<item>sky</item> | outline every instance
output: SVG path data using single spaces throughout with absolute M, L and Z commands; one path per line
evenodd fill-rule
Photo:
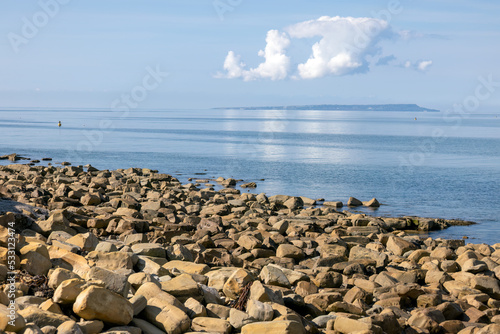
M 425 107 L 443 110 L 475 99 L 481 102 L 470 109 L 476 112 L 498 111 L 500 104 L 500 3 L 496 1 L 428 0 L 336 0 L 299 1 L 295 0 L 140 0 L 49 0 L 29 1 L 5 0 L 0 3 L 0 108 L 87 108 L 188 109 L 224 107 L 318 104 L 364 104 L 415 103 Z M 477 98 L 478 85 L 483 85 L 484 94 Z

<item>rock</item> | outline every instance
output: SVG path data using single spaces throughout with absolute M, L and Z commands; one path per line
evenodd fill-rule
M 488 323 L 489 321 L 487 315 L 483 312 L 474 307 L 470 307 L 465 311 L 465 315 L 469 322 L 476 323 Z
M 274 312 L 272 308 L 269 304 L 266 304 L 256 300 L 248 300 L 246 308 L 249 316 L 257 320 L 258 321 L 271 321 L 273 318 Z
M 230 315 L 230 312 L 231 308 L 226 306 L 215 304 L 207 304 L 207 314 L 211 317 L 219 318 L 221 319 L 228 320 Z
M 84 289 L 85 284 L 86 284 L 85 280 L 78 278 L 72 278 L 74 279 L 69 279 L 62 282 L 57 288 L 54 293 L 53 299 L 55 303 L 64 304 L 70 304 L 74 303 L 78 296 Z
M 143 284 L 150 282 L 152 282 L 159 286 L 161 286 L 159 281 L 153 276 L 149 274 L 142 272 L 138 272 L 140 273 L 135 273 L 130 275 L 127 279 L 131 286 L 136 290 L 140 288 Z
M 134 315 L 135 316 L 137 315 L 144 310 L 147 305 L 147 300 L 144 296 L 135 294 L 129 301 L 131 304 L 133 309 Z
M 166 332 L 164 332 L 154 325 L 142 319 L 136 318 L 134 318 L 132 322 L 133 325 L 141 329 L 143 333 L 148 334 L 163 334 Z
M 313 294 L 306 296 L 303 301 L 307 304 L 311 304 L 313 305 L 323 312 L 327 311 L 328 306 L 332 305 L 334 302 L 343 300 L 342 299 L 342 295 L 340 293 L 336 292 L 325 292 L 321 293 Z
M 283 244 L 279 245 L 276 252 L 276 256 L 282 258 L 291 258 L 297 260 L 301 260 L 304 258 L 304 254 L 302 250 L 299 248 L 293 245 L 287 244 Z
M 262 322 L 257 322 L 249 324 L 243 326 L 241 330 L 241 334 L 260 334 L 264 333 L 283 334 L 301 334 L 305 333 L 305 327 L 300 323 L 295 321 L 285 320 L 278 320 L 280 321 Z
M 70 279 L 76 278 L 80 278 L 78 275 L 69 270 L 62 268 L 56 268 L 50 273 L 49 277 L 48 286 L 53 289 L 55 289 L 63 282 Z
M 295 210 L 300 209 L 302 208 L 304 204 L 301 198 L 299 197 L 291 197 L 284 202 L 283 203 L 284 206 L 291 210 Z
M 90 286 L 79 294 L 73 306 L 73 311 L 79 316 L 87 320 L 97 319 L 106 322 L 121 325 L 126 325 L 132 321 L 134 312 L 131 304 L 127 299 L 105 288 Z
M 361 201 L 353 197 L 349 197 L 347 205 L 350 207 L 354 207 L 361 206 L 364 204 Z
M 163 267 L 167 262 L 166 259 L 150 257 L 141 255 L 138 255 L 138 260 L 135 266 L 139 271 L 145 274 L 158 276 L 159 277 L 164 276 L 169 274 L 169 270 Z
M 40 275 L 46 275 L 51 268 L 52 268 L 52 264 L 49 258 L 46 257 L 37 252 L 30 252 L 25 255 L 23 255 L 20 263 L 21 269 L 26 271 L 30 274 L 35 276 Z
M 260 273 L 260 279 L 266 284 L 270 285 L 274 285 L 284 287 L 291 287 L 291 285 L 289 281 L 283 271 L 276 267 L 271 265 L 268 265 L 263 268 Z
M 189 298 L 185 301 L 184 305 L 186 308 L 190 317 L 191 318 L 202 317 L 206 317 L 207 315 L 207 311 L 205 307 L 200 302 L 193 298 Z
M 57 261 L 61 267 L 68 270 L 72 272 L 80 277 L 85 277 L 90 268 L 86 259 L 83 257 L 66 250 L 57 247 L 51 246 L 49 250 L 51 261 Z
M 422 308 L 426 308 L 436 306 L 442 303 L 442 296 L 439 294 L 422 294 L 424 295 L 420 295 L 417 299 L 417 307 Z
M 452 320 L 456 319 L 461 318 L 464 313 L 462 309 L 459 304 L 450 302 L 444 302 L 436 307 L 438 310 L 442 312 L 446 320 Z
M 166 250 L 167 254 L 167 258 L 171 261 L 177 260 L 190 262 L 194 261 L 194 259 L 192 253 L 184 246 L 180 244 L 173 244 L 175 245 L 170 245 Z
M 377 267 L 384 267 L 388 264 L 389 260 L 387 255 L 383 253 L 380 253 L 376 251 L 359 246 L 355 246 L 350 250 L 349 257 L 349 261 L 364 260 L 370 260 L 375 262 Z
M 191 327 L 191 322 L 188 316 L 179 308 L 175 306 L 157 298 L 148 299 L 148 305 L 143 312 L 146 319 L 168 334 L 180 334 L 185 332 Z
M 333 321 L 335 320 L 337 316 L 335 315 L 321 315 L 323 316 L 319 316 L 311 320 L 318 328 L 326 328 L 328 323 L 331 319 Z
M 300 196 L 300 197 L 302 200 L 304 205 L 311 206 L 317 205 L 316 204 L 316 200 L 309 198 L 308 197 Z
M 257 281 L 253 282 L 250 291 L 249 300 L 256 300 L 262 302 L 274 302 L 279 304 L 283 304 L 283 299 L 280 294 L 275 292 L 268 287 L 264 286 L 261 282 L 257 280 Z
M 231 326 L 229 322 L 225 320 L 221 319 L 212 318 L 204 317 L 200 317 L 193 319 L 191 327 L 194 331 L 205 332 L 210 332 L 223 333 L 227 334 L 231 333 Z
M 428 313 L 424 311 L 418 310 L 413 313 L 411 317 L 407 320 L 407 324 L 414 327 L 424 330 L 428 331 L 431 333 L 437 333 L 440 328 L 439 324 L 436 318 L 433 317 Z
M 57 333 L 60 334 L 85 334 L 76 322 L 72 320 L 63 323 L 57 327 Z
M 459 333 L 463 328 L 464 330 L 465 326 L 463 322 L 459 320 L 448 320 L 443 322 L 439 325 L 445 330 L 446 333 Z
M 182 272 L 189 274 L 196 274 L 203 275 L 209 271 L 210 271 L 210 267 L 205 264 L 200 264 L 189 262 L 183 261 L 179 261 L 175 260 L 177 261 L 169 261 L 162 267 L 168 270 L 174 269 L 174 268 Z
M 310 294 L 314 294 L 318 292 L 318 289 L 316 285 L 312 283 L 304 281 L 301 281 L 297 283 L 296 287 L 295 292 L 303 297 L 304 297 Z
M 491 296 L 492 298 L 496 299 L 500 299 L 500 284 L 499 280 L 493 277 L 484 276 L 476 275 L 471 279 L 470 283 L 470 287 L 484 292 Z
M 169 304 L 173 305 L 182 310 L 184 307 L 175 297 L 164 291 L 157 285 L 154 283 L 150 282 L 142 285 L 136 292 L 134 296 L 144 296 L 148 301 L 148 306 L 150 303 L 150 301 L 156 298 L 160 299 L 165 302 Z
M 380 204 L 376 198 L 372 198 L 370 201 L 364 202 L 363 201 L 363 205 L 368 207 L 377 208 L 381 205 Z
M 192 297 L 198 300 L 202 300 L 197 282 L 193 280 L 192 276 L 187 274 L 183 274 L 165 282 L 161 282 L 161 286 L 162 290 L 163 290 L 179 299 L 182 302 L 186 301 L 188 298 Z
M 481 328 L 478 332 L 477 330 L 477 334 L 493 334 L 500 333 L 500 325 L 498 324 L 491 324 Z
M 104 282 L 104 287 L 121 295 L 125 297 L 127 296 L 130 288 L 130 285 L 125 275 L 121 275 L 107 269 L 102 268 L 98 267 L 93 267 L 88 273 L 86 279 L 89 280 L 95 280 Z
M 99 242 L 97 238 L 93 233 L 87 232 L 88 233 L 78 234 L 65 241 L 68 242 L 66 243 L 72 244 L 87 252 L 93 251 L 97 246 Z
M 230 310 L 229 318 L 229 322 L 232 327 L 238 330 L 245 325 L 249 323 L 255 322 L 255 320 L 250 317 L 248 313 L 232 308 Z
M 155 257 L 166 258 L 167 253 L 165 249 L 163 248 L 161 244 L 149 243 L 138 243 L 131 246 L 132 250 L 135 254 L 140 255 Z
M 352 319 L 345 317 L 339 316 L 334 321 L 334 329 L 341 333 L 347 333 L 360 332 L 367 331 L 365 332 L 371 331 L 377 333 L 382 333 L 382 332 L 378 326 L 371 325 L 371 324 Z
M 105 333 L 112 334 L 110 333 L 117 334 L 141 334 L 142 332 L 142 330 L 140 328 L 132 326 L 120 326 L 116 327 L 113 327 L 108 330 L 109 331 L 103 332 Z
M 401 256 L 408 251 L 417 249 L 418 247 L 414 244 L 401 238 L 395 237 L 390 237 L 387 242 L 386 248 L 390 251 L 396 255 Z
M 462 266 L 462 271 L 467 272 L 469 272 L 475 274 L 483 272 L 489 269 L 485 263 L 476 259 L 470 259 L 466 261 L 465 261 Z
M 232 273 L 232 274 L 225 283 L 223 287 L 223 291 L 226 296 L 232 299 L 236 299 L 240 294 L 243 289 L 246 285 L 254 280 L 253 276 L 250 273 L 243 269 L 238 269 Z
M 244 248 L 249 251 L 255 248 L 260 248 L 262 244 L 262 242 L 255 237 L 250 235 L 242 235 L 238 240 L 238 244 Z
M 133 263 L 130 255 L 126 253 L 122 252 L 118 252 L 104 253 L 95 251 L 91 251 L 87 256 L 88 261 L 91 266 L 95 266 L 110 270 L 127 269 L 133 269 Z
M 323 202 L 323 206 L 337 208 L 341 208 L 343 207 L 343 203 L 340 201 L 326 201 L 328 202 Z
M 248 182 L 250 183 L 245 183 L 239 186 L 242 188 L 251 188 L 253 189 L 257 187 L 257 184 L 254 182 Z
M 33 323 L 37 325 L 37 326 L 41 328 L 45 326 L 53 326 L 57 327 L 63 323 L 72 319 L 64 315 L 54 313 L 40 309 L 36 306 L 30 306 L 18 312 L 24 319 L 28 323 Z
M 48 299 L 45 301 L 38 305 L 40 309 L 54 313 L 60 314 L 64 314 L 60 306 L 51 299 Z
M 45 236 L 48 236 L 51 232 L 56 231 L 61 231 L 69 233 L 71 235 L 75 235 L 76 231 L 68 226 L 71 224 L 65 215 L 67 214 L 65 210 L 54 210 L 48 219 L 44 221 L 39 221 L 35 222 L 36 228 L 35 226 L 35 231 L 39 232 Z
M 44 333 L 37 325 L 33 324 L 28 324 L 20 331 L 18 332 L 21 334 L 44 334 Z M 56 328 L 55 327 L 54 330 L 54 334 L 56 330 Z
M 330 271 L 328 272 L 322 272 L 318 273 L 314 279 L 312 280 L 317 287 L 320 288 L 340 288 L 343 282 L 342 275 L 336 272 L 332 272 Z
M 82 198 L 81 196 L 80 202 L 85 206 L 93 206 L 97 205 L 101 203 L 101 200 L 99 196 L 91 194 L 85 194 Z

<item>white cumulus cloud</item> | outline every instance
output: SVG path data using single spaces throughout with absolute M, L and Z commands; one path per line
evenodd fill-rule
M 288 77 L 295 79 L 313 79 L 328 76 L 338 76 L 368 72 L 371 65 L 388 65 L 412 69 L 424 72 L 433 64 L 431 60 L 399 62 L 393 55 L 376 59 L 381 53 L 380 42 L 384 39 L 407 39 L 416 33 L 405 31 L 397 33 L 392 30 L 388 22 L 380 19 L 363 17 L 359 18 L 334 16 L 336 17 L 324 16 L 317 19 L 300 22 L 285 28 L 283 33 L 278 30 L 268 30 L 265 49 L 259 51 L 258 55 L 264 58 L 263 62 L 253 68 L 249 68 L 234 51 L 229 51 L 224 62 L 224 73 L 218 73 L 215 77 L 232 79 L 240 78 L 246 81 L 261 79 L 282 80 Z M 287 49 L 294 39 L 313 39 L 309 58 L 304 60 L 296 60 L 296 67 L 291 69 L 291 59 L 287 54 Z
M 308 38 L 321 37 L 320 41 L 315 43 L 312 48 L 312 54 L 306 62 L 298 65 L 298 71 L 301 78 L 307 79 L 318 78 L 327 75 L 343 75 L 366 71 L 368 66 L 366 56 L 376 54 L 378 50 L 377 43 L 384 37 L 388 37 L 390 33 L 390 27 L 386 21 L 372 18 L 334 17 L 323 16 L 316 20 L 305 21 L 291 26 L 287 28 L 289 35 L 295 38 Z
M 236 56 L 233 51 L 229 51 L 224 63 L 224 67 L 225 73 L 216 75 L 219 77 L 232 78 L 243 78 L 243 80 L 248 81 L 264 78 L 267 78 L 273 80 L 281 80 L 286 78 L 288 74 L 290 63 L 290 59 L 285 53 L 286 48 L 290 45 L 290 41 L 286 33 L 281 33 L 277 30 L 271 30 L 267 33 L 266 42 L 266 46 L 264 50 L 260 50 L 258 54 L 266 60 L 256 67 L 247 70 L 245 64 L 240 61 L 240 56 Z

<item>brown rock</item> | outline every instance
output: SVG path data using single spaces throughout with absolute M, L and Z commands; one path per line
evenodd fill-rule
M 212 332 L 228 334 L 231 333 L 232 328 L 229 322 L 225 320 L 221 319 L 212 318 L 204 317 L 200 317 L 193 319 L 191 327 L 194 331 L 205 332 Z
M 223 291 L 226 296 L 232 299 L 236 299 L 240 294 L 243 289 L 246 285 L 254 280 L 253 276 L 250 273 L 243 269 L 238 269 L 232 273 L 232 274 L 225 283 L 223 287 Z
M 263 322 L 259 322 L 248 324 L 242 327 L 241 334 L 261 334 L 265 333 L 282 334 L 304 334 L 305 330 L 304 326 L 300 323 L 295 321 L 279 320 L 280 321 Z
M 45 326 L 53 326 L 57 327 L 63 323 L 72 319 L 64 315 L 54 313 L 47 311 L 41 309 L 36 306 L 30 306 L 18 312 L 27 322 L 35 324 L 41 328 Z
M 104 288 L 94 286 L 90 286 L 81 293 L 78 296 L 73 306 L 73 311 L 79 316 L 87 320 L 97 319 L 106 322 L 121 325 L 126 325 L 132 321 L 134 312 L 131 303 L 124 297 Z

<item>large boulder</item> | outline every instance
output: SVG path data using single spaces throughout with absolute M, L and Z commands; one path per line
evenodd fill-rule
M 73 311 L 79 316 L 87 320 L 97 319 L 109 323 L 121 325 L 126 325 L 132 321 L 134 313 L 131 303 L 125 298 L 112 291 L 102 287 L 90 286 L 79 294 L 73 306 Z

